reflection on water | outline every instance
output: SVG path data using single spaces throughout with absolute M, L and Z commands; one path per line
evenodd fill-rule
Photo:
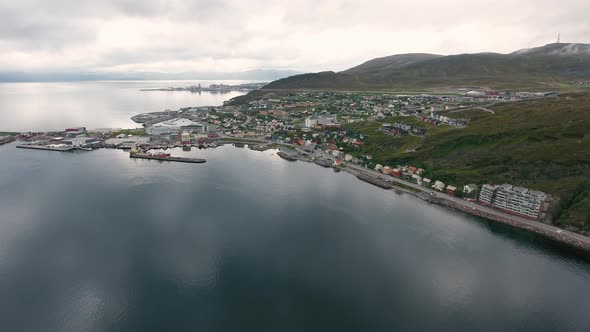
M 537 241 L 535 237 L 371 186 L 345 173 L 337 173 L 312 164 L 286 162 L 270 151 L 259 152 L 229 147 L 175 153 L 208 159 L 206 164 L 187 164 L 130 159 L 124 151 L 101 150 L 85 153 L 61 153 L 15 149 L 12 144 L 0 147 L 0 327 L 4 331 L 42 330 L 49 331 L 113 330 L 118 331 L 221 331 L 394 331 L 398 330 L 507 331 L 585 331 L 590 324 L 590 298 L 581 295 L 590 293 L 590 263 Z
M 62 130 L 67 127 L 84 126 L 91 128 L 134 128 L 140 126 L 129 119 L 134 115 L 147 112 L 162 111 L 166 109 L 176 110 L 182 107 L 216 105 L 221 105 L 224 101 L 245 93 L 243 92 L 216 93 L 206 92 L 195 94 L 185 91 L 140 91 L 141 89 L 160 88 L 170 86 L 185 86 L 201 83 L 204 87 L 216 82 L 194 81 L 149 81 L 129 82 L 115 81 L 111 82 L 5 83 L 0 83 L 0 131 L 37 131 Z M 244 83 L 241 81 L 223 81 L 232 84 Z

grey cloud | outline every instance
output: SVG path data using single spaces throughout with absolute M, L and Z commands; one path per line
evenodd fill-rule
M 67 45 L 84 43 L 93 41 L 95 38 L 95 31 L 89 26 L 74 20 L 66 20 L 62 21 L 44 16 L 31 16 L 33 15 L 22 16 L 8 12 L 5 18 L 0 21 L 0 40 L 11 44 L 11 47 L 27 49 L 58 49 Z
M 92 42 L 96 36 L 96 25 L 101 21 L 124 17 L 137 17 L 150 19 L 167 18 L 173 20 L 186 20 L 208 22 L 215 19 L 227 7 L 223 1 L 208 0 L 178 1 L 103 0 L 99 1 L 59 0 L 48 1 L 44 0 L 25 0 L 16 2 L 1 0 L 0 5 L 0 12 L 2 16 L 0 23 L 0 39 L 4 41 L 10 41 L 18 48 L 60 48 L 64 46 Z
M 284 66 L 307 70 L 343 69 L 374 57 L 404 52 L 426 52 L 446 54 L 485 51 L 510 52 L 520 48 L 534 47 L 552 41 L 560 30 L 565 41 L 590 43 L 590 22 L 587 17 L 590 7 L 589 0 L 563 0 L 557 5 L 554 0 L 484 0 L 480 1 L 452 0 L 399 1 L 395 0 L 356 1 L 348 0 L 253 1 L 233 0 L 111 0 L 91 1 L 69 0 L 0 0 L 0 68 L 13 65 L 14 60 L 5 56 L 6 52 L 20 52 L 41 63 L 50 62 L 62 67 L 72 66 L 72 61 L 84 61 L 79 64 L 90 69 L 178 61 L 202 63 L 212 59 L 219 62 L 242 60 L 249 63 L 260 63 L 267 67 Z M 122 37 L 135 40 L 112 41 L 99 38 L 99 30 L 117 21 Z M 155 30 L 125 37 L 125 25 L 144 21 Z M 15 65 L 32 66 L 36 64 L 23 62 Z

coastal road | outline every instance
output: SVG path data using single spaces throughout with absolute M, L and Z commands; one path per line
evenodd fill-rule
M 346 164 L 346 168 L 354 174 L 362 173 L 371 176 L 375 178 L 388 179 L 393 182 L 409 187 L 413 188 L 420 192 L 426 193 L 430 195 L 436 196 L 436 198 L 450 202 L 461 210 L 468 211 L 478 211 L 488 215 L 492 215 L 504 220 L 506 220 L 535 229 L 565 237 L 577 241 L 585 246 L 586 248 L 590 248 L 590 238 L 580 234 L 575 233 L 556 227 L 510 214 L 485 206 L 456 197 L 445 194 L 440 192 L 414 183 L 389 176 L 377 171 L 353 164 Z M 314 158 L 324 158 L 330 160 L 334 160 L 333 156 L 322 151 L 318 151 L 310 156 Z M 291 147 L 297 147 L 296 145 L 285 143 L 278 144 Z M 261 140 L 260 143 L 272 144 L 270 142 Z
M 589 245 L 590 245 L 590 238 L 582 235 L 564 230 L 556 227 L 503 212 L 489 207 L 483 206 L 474 202 L 470 202 L 460 198 L 452 196 L 406 181 L 393 177 L 387 177 L 390 181 L 414 188 L 422 192 L 435 195 L 437 198 L 449 201 L 468 209 L 479 211 L 506 219 L 546 231 L 568 236 L 568 237 Z M 387 176 L 382 173 L 359 166 L 351 164 L 347 164 L 347 167 L 371 176 L 378 178 L 384 178 Z

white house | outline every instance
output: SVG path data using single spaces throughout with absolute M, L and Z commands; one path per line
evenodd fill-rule
M 442 182 L 437 180 L 432 187 L 434 189 L 442 192 L 445 188 L 445 184 Z

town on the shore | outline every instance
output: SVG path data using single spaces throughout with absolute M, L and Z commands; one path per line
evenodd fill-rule
M 454 207 L 460 199 L 464 211 L 494 219 L 521 221 L 531 227 L 524 219 L 542 226 L 536 231 L 555 238 L 570 233 L 550 226 L 555 216 L 554 212 L 560 198 L 547 193 L 510 184 L 476 183 L 455 184 L 428 177 L 426 169 L 413 165 L 401 164 L 391 165 L 383 163 L 364 151 L 366 135 L 347 128 L 347 124 L 358 122 L 373 122 L 379 124 L 377 131 L 400 138 L 407 135 L 422 136 L 427 134 L 421 123 L 431 126 L 449 126 L 460 129 L 469 126 L 468 121 L 460 117 L 463 110 L 475 110 L 494 113 L 488 106 L 532 98 L 552 97 L 553 92 L 532 92 L 503 93 L 492 91 L 468 90 L 459 94 L 447 95 L 402 95 L 350 92 L 294 92 L 237 103 L 230 101 L 221 106 L 190 107 L 136 115 L 131 119 L 144 127 L 136 129 L 106 128 L 88 129 L 82 127 L 68 128 L 61 132 L 29 132 L 0 138 L 4 143 L 14 140 L 25 141 L 17 147 L 59 151 L 88 150 L 105 147 L 110 148 L 129 149 L 131 154 L 141 154 L 141 158 L 166 160 L 172 156 L 161 150 L 176 147 L 187 149 L 192 147 L 209 148 L 231 143 L 241 146 L 247 145 L 254 150 L 281 149 L 277 154 L 285 159 L 310 161 L 322 166 L 349 170 L 361 179 L 390 184 L 392 188 L 408 189 L 415 192 L 422 190 L 430 195 L 421 195 L 424 199 L 438 202 L 446 196 Z M 491 208 L 498 213 L 490 213 Z

